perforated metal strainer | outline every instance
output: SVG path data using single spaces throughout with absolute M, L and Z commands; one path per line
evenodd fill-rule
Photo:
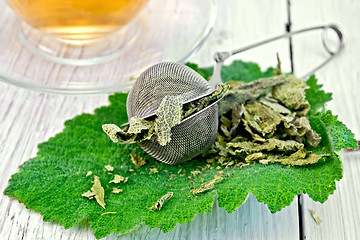
M 161 102 L 166 95 L 174 96 L 181 95 L 185 103 L 196 99 L 202 96 L 213 92 L 206 80 L 193 70 L 186 66 L 176 63 L 160 63 L 149 68 L 137 79 L 129 94 L 127 101 L 127 110 L 128 118 L 145 118 L 155 114 Z M 209 148 L 214 142 L 217 134 L 218 118 L 218 107 L 216 102 L 197 113 L 185 119 L 178 125 L 172 128 L 171 133 L 171 141 L 163 147 L 154 139 L 141 142 L 140 145 L 145 151 L 158 160 L 170 164 L 179 163 L 190 159 Z

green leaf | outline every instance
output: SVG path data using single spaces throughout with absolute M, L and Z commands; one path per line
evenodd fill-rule
M 307 80 L 307 84 L 310 88 L 306 90 L 306 98 L 310 104 L 311 108 L 310 112 L 309 110 L 309 115 L 311 115 L 315 113 L 319 110 L 323 108 L 326 102 L 328 102 L 333 99 L 332 98 L 332 93 L 325 93 L 325 91 L 321 90 L 321 89 L 323 85 L 317 83 L 317 80 L 314 74 Z
M 192 63 L 188 62 L 190 63 L 186 63 L 185 65 L 191 68 L 197 72 L 203 77 L 207 80 L 209 80 L 213 73 L 213 67 L 201 68 L 199 68 L 197 64 Z
M 195 196 L 190 191 L 191 187 L 198 188 L 203 181 L 210 181 L 218 171 L 214 165 L 210 167 L 202 157 L 180 165 L 170 166 L 154 160 L 142 151 L 138 145 L 114 144 L 101 129 L 102 125 L 108 123 L 121 124 L 127 122 L 126 105 L 127 94 L 116 94 L 109 97 L 110 105 L 96 109 L 94 114 L 82 114 L 66 122 L 64 130 L 46 142 L 39 145 L 39 150 L 36 157 L 27 161 L 20 167 L 19 172 L 13 175 L 4 193 L 19 200 L 29 208 L 42 214 L 44 221 L 54 221 L 68 228 L 87 220 L 98 239 L 104 237 L 111 233 L 126 233 L 143 221 L 151 227 L 159 227 L 165 232 L 171 230 L 178 223 L 190 222 L 197 213 L 211 212 L 215 194 L 217 194 L 220 207 L 224 208 L 230 213 L 239 207 L 246 199 L 249 193 L 253 193 L 259 201 L 267 204 L 272 213 L 290 205 L 296 195 L 303 192 L 308 194 L 314 200 L 324 202 L 335 189 L 335 181 L 342 178 L 342 164 L 336 152 L 342 148 L 354 148 L 356 143 L 351 132 L 329 112 L 320 112 L 309 117 L 312 126 L 324 139 L 313 151 L 330 155 L 317 164 L 299 167 L 287 167 L 277 164 L 253 164 L 243 168 L 239 167 L 223 169 L 225 179 L 217 184 L 213 189 Z M 259 68 L 252 63 L 236 62 L 225 69 L 227 80 L 233 78 L 245 80 L 252 80 L 259 77 Z M 98 176 L 105 191 L 106 210 L 102 208 L 96 201 L 80 196 L 92 187 L 94 175 Z M 160 211 L 151 211 L 150 209 L 166 192 L 174 192 L 172 198 L 165 202 Z M 147 165 L 136 168 L 131 161 L 131 153 L 147 159 Z M 128 178 L 128 182 L 119 184 L 109 183 L 114 177 L 114 173 Z M 111 193 L 114 187 L 123 189 L 122 193 L 117 194 Z M 109 164 L 115 168 L 111 174 L 104 168 Z M 202 173 L 193 177 L 191 171 L 198 170 Z M 113 214 L 100 215 L 107 212 L 117 212 Z M 234 66 L 244 66 L 240 71 Z M 198 68 L 204 74 L 208 71 Z M 93 174 L 85 177 L 90 170 Z
M 358 149 L 358 142 L 354 139 L 355 135 L 347 128 L 345 124 L 338 120 L 337 121 L 337 116 L 332 115 L 332 112 L 329 110 L 325 112 L 318 113 L 310 117 L 311 126 L 316 132 L 320 133 L 324 136 L 322 142 L 324 146 L 322 147 L 329 147 L 332 152 L 341 151 L 339 150 L 349 148 Z M 324 144 L 325 140 L 328 143 Z

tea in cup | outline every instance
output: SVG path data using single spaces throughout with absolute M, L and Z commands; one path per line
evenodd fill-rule
M 148 0 L 50 0 L 6 0 L 8 4 L 13 10 L 26 24 L 35 30 L 51 38 L 51 40 L 59 41 L 68 45 L 77 45 L 84 46 L 98 43 L 107 39 L 114 33 L 120 30 L 132 21 L 145 6 Z M 27 35 L 25 38 L 29 38 Z

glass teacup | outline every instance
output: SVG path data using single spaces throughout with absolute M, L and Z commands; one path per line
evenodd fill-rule
M 79 65 L 88 65 L 98 63 L 114 57 L 131 46 L 140 33 L 140 26 L 133 20 L 144 7 L 149 0 L 41 0 L 6 0 L 8 4 L 23 21 L 20 38 L 22 43 L 35 54 L 43 56 L 54 61 L 70 64 Z M 66 54 L 63 53 L 66 48 Z

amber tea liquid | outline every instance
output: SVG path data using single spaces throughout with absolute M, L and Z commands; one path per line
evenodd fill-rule
M 89 41 L 101 38 L 129 23 L 145 5 L 148 0 L 6 0 L 10 6 L 21 18 L 31 26 L 41 31 L 67 41 L 76 43 Z

